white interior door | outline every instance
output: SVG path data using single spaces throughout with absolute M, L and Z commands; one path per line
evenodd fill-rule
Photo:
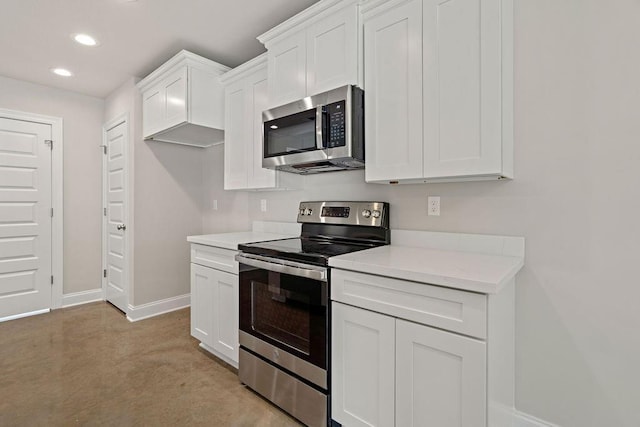
M 51 285 L 52 279 L 51 244 L 52 240 L 51 199 L 51 125 L 4 118 L 0 118 L 0 319 L 31 313 L 48 311 L 51 307 L 52 296 Z
M 104 196 L 105 232 L 105 266 L 105 299 L 125 313 L 128 313 L 128 276 L 127 231 L 126 227 L 127 213 L 127 166 L 128 126 L 127 122 L 123 120 L 112 126 L 106 128 L 104 144 L 105 152 L 105 158 L 103 169 Z

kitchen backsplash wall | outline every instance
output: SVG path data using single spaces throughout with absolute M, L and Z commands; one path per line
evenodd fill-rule
M 203 208 L 203 234 L 250 230 L 251 226 L 248 202 L 249 196 L 246 192 L 224 191 L 224 144 L 203 149 L 204 168 L 203 173 L 205 200 Z

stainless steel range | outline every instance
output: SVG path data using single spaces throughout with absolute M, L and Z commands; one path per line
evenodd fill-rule
M 331 272 L 328 263 L 330 257 L 379 246 L 390 244 L 389 215 L 389 204 L 381 202 L 301 202 L 298 213 L 298 222 L 303 224 L 300 238 L 287 239 L 239 245 L 241 253 L 235 257 L 240 264 L 240 334 L 239 377 L 242 382 L 309 426 L 326 426 L 330 424 L 329 392 L 330 388 L 330 280 Z

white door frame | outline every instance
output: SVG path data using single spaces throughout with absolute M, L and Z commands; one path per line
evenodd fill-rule
M 128 315 L 132 304 L 132 296 L 133 298 L 132 288 L 133 284 L 131 267 L 132 269 L 132 217 L 131 182 L 129 178 L 131 150 L 130 149 L 131 131 L 130 126 L 129 113 L 128 112 L 118 116 L 104 124 L 102 130 L 102 146 L 107 146 L 107 131 L 125 122 L 126 128 L 125 132 L 126 138 L 123 148 L 124 158 L 124 174 L 123 181 L 125 195 L 124 224 L 126 224 L 128 231 L 124 248 L 125 279 L 127 282 L 127 302 L 129 309 L 126 314 Z M 102 290 L 102 299 L 106 301 L 107 278 L 104 277 L 104 271 L 107 267 L 107 216 L 102 214 L 102 272 L 101 276 Z M 103 155 L 102 164 L 102 208 L 103 212 L 107 205 L 107 181 L 105 178 L 107 170 L 107 155 Z
M 63 272 L 64 247 L 63 242 L 63 118 L 5 109 L 0 109 L 0 117 L 11 119 L 51 125 L 52 139 L 53 143 L 52 152 L 52 177 L 52 192 L 51 197 L 52 207 L 54 215 L 52 219 L 52 241 L 51 245 L 52 271 L 53 279 L 51 308 L 56 309 L 62 307 L 64 277 Z

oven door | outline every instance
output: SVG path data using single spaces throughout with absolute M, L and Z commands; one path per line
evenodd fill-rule
M 240 254 L 235 257 L 240 264 L 239 282 L 240 304 L 240 342 L 241 346 L 323 388 L 327 387 L 326 375 L 328 350 L 327 346 L 328 324 L 328 292 L 327 269 L 300 263 L 278 260 L 251 254 Z

